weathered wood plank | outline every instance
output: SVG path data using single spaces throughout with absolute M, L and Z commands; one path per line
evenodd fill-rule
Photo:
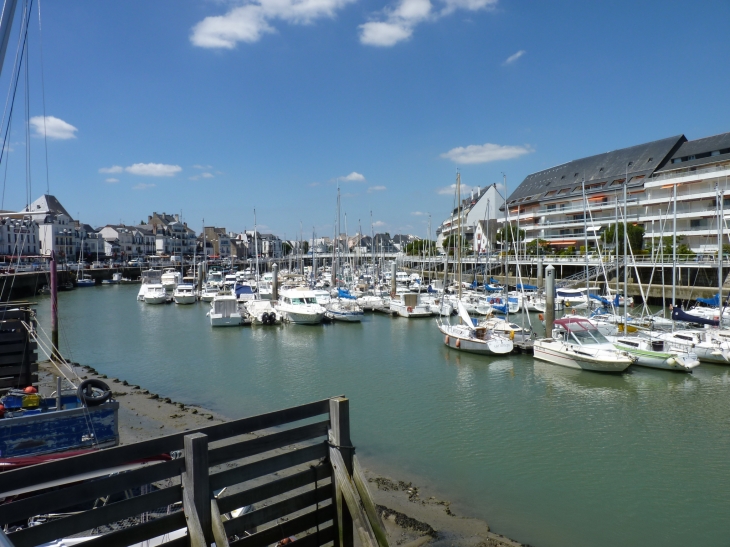
M 298 517 L 278 523 L 266 529 L 231 543 L 237 547 L 243 547 L 266 546 L 276 543 L 285 537 L 289 537 L 306 531 L 320 524 L 320 540 L 324 539 L 322 535 L 322 524 L 333 519 L 334 512 L 331 504 L 328 504 Z M 327 541 L 332 540 L 330 536 Z
M 27 381 L 22 381 L 17 375 L 13 377 L 7 378 L 0 378 L 0 388 L 12 388 L 20 386 L 24 386 L 28 385 L 32 383 L 34 384 L 38 382 L 38 377 L 36 373 L 32 373 Z
M 251 480 L 265 475 L 279 471 L 315 460 L 325 458 L 327 454 L 327 444 L 320 443 L 292 451 L 256 462 L 210 475 L 210 487 L 212 491 L 228 486 Z
M 229 512 L 235 509 L 251 505 L 258 502 L 274 497 L 307 485 L 330 478 L 331 472 L 328 465 L 319 465 L 311 468 L 274 481 L 227 496 L 218 499 L 218 506 L 223 513 Z
M 329 427 L 329 420 L 262 436 L 258 438 L 237 443 L 210 450 L 210 462 L 211 466 L 251 456 L 318 437 L 326 435 Z
M 132 498 L 97 508 L 93 510 L 85 511 L 40 525 L 27 528 L 10 534 L 10 538 L 16 547 L 30 547 L 91 529 L 101 525 L 110 523 L 181 501 L 182 491 L 180 486 L 173 486 L 144 495 Z
M 0 505 L 0 525 L 22 520 L 40 514 L 59 511 L 73 505 L 147 484 L 179 475 L 184 470 L 184 459 L 179 459 L 165 462 L 153 464 L 134 470 L 108 477 L 73 485 L 63 489 L 44 493 L 39 495 Z
M 29 341 L 25 342 L 21 341 L 21 342 L 4 343 L 0 343 L 0 355 L 16 353 L 20 353 L 28 351 L 35 351 L 37 348 L 37 342 L 33 341 Z
M 21 310 L 4 309 L 0 309 L 0 321 L 7 321 L 15 319 L 28 321 L 30 318 L 30 310 L 26 310 L 20 309 Z
M 228 537 L 227 537 L 217 502 L 214 497 L 211 501 L 211 512 L 213 536 L 216 546 L 217 547 L 229 547 Z
M 371 494 L 367 486 L 367 482 L 357 457 L 353 455 L 353 473 L 352 477 L 356 488 L 359 494 L 368 519 L 377 540 L 379 547 L 389 547 L 387 536 L 382 522 Z
M 147 457 L 182 449 L 184 436 L 191 432 L 185 432 L 109 449 L 96 453 L 87 454 L 25 468 L 3 472 L 3 490 L 13 490 L 20 487 L 43 483 L 61 476 L 74 476 L 81 468 L 86 472 L 104 469 Z M 296 407 L 199 429 L 198 432 L 206 434 L 211 442 L 317 416 L 328 411 L 329 399 Z
M 31 372 L 38 372 L 38 367 L 37 363 L 29 363 L 31 364 L 18 365 L 4 366 L 0 366 L 0 377 L 16 375 L 27 372 L 29 368 Z
M 27 332 L 19 322 L 18 325 L 18 330 L 12 331 L 5 331 L 4 329 L 0 329 L 0 343 L 18 342 L 19 341 L 26 340 L 28 336 Z
M 183 478 L 183 486 L 185 495 L 184 504 L 186 516 L 188 520 L 188 528 L 192 547 L 205 547 L 213 541 L 211 518 L 211 490 L 209 484 L 209 473 L 208 440 L 207 436 L 201 433 L 195 433 L 184 436 L 184 453 L 186 468 Z M 197 521 L 196 526 L 191 526 L 191 521 Z M 198 526 L 202 531 L 202 537 L 199 533 Z
M 84 542 L 84 547 L 124 547 L 166 534 L 185 527 L 186 523 L 184 512 L 180 511 L 170 515 L 156 519 L 150 521 L 139 525 L 99 536 L 91 540 Z
M 337 490 L 341 492 L 352 520 L 353 527 L 357 532 L 363 546 L 366 547 L 378 547 L 378 542 L 367 515 L 361 505 L 361 501 L 352 482 L 350 475 L 346 469 L 346 465 L 338 449 L 330 447 L 330 459 L 335 475 L 335 485 Z
M 344 447 L 344 453 L 345 471 L 349 477 L 352 472 L 352 443 L 350 437 L 349 404 L 349 400 L 343 397 L 330 399 L 330 413 L 331 429 L 329 433 L 329 443 L 337 447 Z M 332 502 L 336 510 L 335 525 L 337 532 L 335 540 L 335 547 L 353 547 L 354 538 L 352 517 L 347 510 L 346 503 L 343 499 L 341 488 L 332 488 Z M 336 483 L 336 474 L 333 468 L 332 483 Z
M 35 352 L 24 352 L 18 353 L 0 354 L 0 368 L 4 365 L 13 365 L 19 363 L 37 361 L 37 356 Z
M 245 531 L 280 518 L 313 505 L 329 500 L 331 496 L 331 485 L 326 485 L 314 490 L 309 491 L 261 508 L 228 521 L 224 523 L 227 535 L 241 534 Z

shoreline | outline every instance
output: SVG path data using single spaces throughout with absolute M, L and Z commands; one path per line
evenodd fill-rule
M 377 471 L 377 463 L 369 459 L 364 471 L 369 483 L 371 492 L 381 514 L 391 545 L 414 547 L 425 545 L 440 547 L 459 545 L 478 547 L 528 547 L 491 531 L 488 524 L 482 519 L 460 516 L 453 512 L 449 501 L 439 499 L 428 488 L 387 476 Z M 119 402 L 119 431 L 120 445 L 132 443 L 183 431 L 192 430 L 227 421 L 227 417 L 200 406 L 172 400 L 164 395 L 153 393 L 139 385 L 105 375 L 88 366 L 73 363 L 74 372 L 80 379 L 95 378 L 105 381 L 111 389 L 115 400 Z M 55 390 L 57 371 L 49 361 L 39 362 L 39 390 L 48 395 Z

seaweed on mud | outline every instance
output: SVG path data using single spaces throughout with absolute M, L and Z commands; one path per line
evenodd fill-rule
M 376 508 L 384 520 L 394 520 L 396 525 L 402 528 L 427 535 L 433 538 L 438 537 L 438 532 L 425 522 L 419 521 L 404 514 L 381 505 L 377 505 Z

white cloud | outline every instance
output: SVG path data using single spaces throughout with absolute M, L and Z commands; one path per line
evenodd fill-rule
M 441 195 L 446 195 L 455 196 L 456 188 L 456 184 L 451 184 L 450 186 L 442 187 L 437 190 L 437 193 Z M 460 192 L 461 194 L 461 198 L 464 199 L 467 195 L 471 193 L 472 187 L 468 185 L 461 184 Z M 475 186 L 474 189 L 478 189 Z
M 157 186 L 153 183 L 139 183 L 132 188 L 135 190 L 145 190 Z
M 525 146 L 511 146 L 486 143 L 483 145 L 470 145 L 466 147 L 461 147 L 453 148 L 440 156 L 460 164 L 476 164 L 502 160 L 514 159 L 534 151 L 529 145 Z
M 212 173 L 208 172 L 205 172 L 201 174 L 202 179 L 203 178 L 214 178 L 214 176 Z
M 181 167 L 177 165 L 162 164 L 154 163 L 137 163 L 125 168 L 125 171 L 135 175 L 143 176 L 166 177 L 171 177 L 183 170 Z
M 240 1 L 224 15 L 207 17 L 193 27 L 190 40 L 197 47 L 233 49 L 239 42 L 252 43 L 257 42 L 264 34 L 277 32 L 270 23 L 278 19 L 291 24 L 304 25 L 313 23 L 317 19 L 334 17 L 336 12 L 355 0 L 252 0 Z
M 416 216 L 424 216 L 428 215 L 428 213 L 419 211 L 418 211 L 411 212 L 411 215 Z
M 338 181 L 347 182 L 363 182 L 366 180 L 363 174 L 352 171 L 348 176 L 342 176 L 337 178 Z
M 383 186 L 372 186 L 367 189 L 368 193 L 376 192 L 381 191 L 385 191 L 387 187 Z
M 386 225 L 386 223 L 382 221 L 378 220 L 378 221 L 373 222 L 372 226 L 376 228 L 382 227 Z
M 119 181 L 119 179 L 113 178 L 108 178 L 104 180 L 106 181 L 104 182 L 112 184 L 120 182 Z
M 211 165 L 204 165 L 196 164 L 192 166 L 193 168 L 203 170 L 213 169 L 213 166 Z
M 515 62 L 525 54 L 526 52 L 525 50 L 521 50 L 510 56 L 504 61 L 503 65 L 509 65 Z
M 51 139 L 63 140 L 76 138 L 75 132 L 79 130 L 70 124 L 60 119 L 53 116 L 35 116 L 30 118 L 29 122 L 35 132 L 34 136 L 41 137 L 45 136 Z
M 115 165 L 115 166 L 110 167 L 106 168 L 102 168 L 98 169 L 99 173 L 110 174 L 120 173 L 123 172 L 123 168 L 120 166 Z
M 400 0 L 396 6 L 387 8 L 372 20 L 359 26 L 360 32 L 360 42 L 365 45 L 384 47 L 390 47 L 411 37 L 416 26 L 421 23 L 429 21 L 433 22 L 460 9 L 470 11 L 494 8 L 499 0 L 439 0 L 435 10 L 430 0 Z

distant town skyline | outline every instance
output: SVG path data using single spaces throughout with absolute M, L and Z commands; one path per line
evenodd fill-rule
M 238 232 L 253 229 L 255 206 L 259 229 L 287 238 L 334 235 L 337 184 L 342 192 L 342 220 L 347 213 L 348 233 L 371 233 L 371 215 L 374 231 L 426 236 L 429 213 L 433 232 L 453 207 L 456 169 L 460 169 L 464 191 L 500 182 L 506 173 L 509 194 L 531 173 L 575 159 L 676 135 L 696 139 L 728 131 L 728 121 L 718 113 L 729 78 L 721 69 L 728 42 L 722 25 L 730 13 L 728 2 L 706 2 L 702 10 L 670 10 L 660 2 L 534 3 L 523 0 L 400 0 L 363 3 L 352 0 L 309 2 L 166 0 L 150 3 L 135 0 L 114 4 L 80 0 L 72 4 L 45 2 L 41 4 L 43 72 L 37 11 L 30 19 L 28 112 L 24 112 L 25 85 L 21 78 L 6 148 L 1 209 L 19 210 L 48 190 L 69 208 L 69 213 L 96 227 L 117 221 L 136 225 L 153 210 L 178 214 L 199 232 L 204 222 Z M 0 85 L 9 90 L 19 26 L 16 20 Z

